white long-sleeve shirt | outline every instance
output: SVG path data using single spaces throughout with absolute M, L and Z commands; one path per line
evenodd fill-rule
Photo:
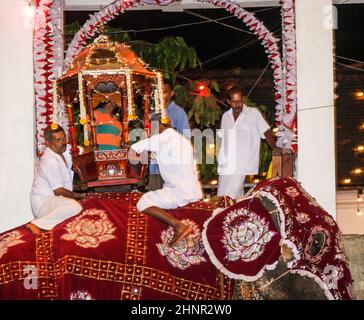
M 70 191 L 73 191 L 73 179 L 74 173 L 72 169 L 72 161 L 70 151 L 70 147 L 68 144 L 66 151 L 63 153 L 64 161 L 61 156 L 47 147 L 45 150 L 43 155 L 37 165 L 35 171 L 33 183 L 30 196 L 31 204 L 33 212 L 34 213 L 38 212 L 42 204 L 43 199 L 50 196 L 54 196 L 54 190 L 62 187 Z
M 202 198 L 202 194 L 201 185 L 199 181 L 196 165 L 196 162 L 193 156 L 193 150 L 191 142 L 189 141 L 175 130 L 170 127 L 161 133 L 135 143 L 132 147 L 137 153 L 141 153 L 144 151 L 150 151 L 156 153 L 156 159 L 160 169 L 160 173 L 164 181 L 164 187 L 170 187 L 176 189 L 183 194 L 183 197 L 187 199 L 198 199 Z
M 261 140 L 265 138 L 264 133 L 270 128 L 258 109 L 245 106 L 235 122 L 233 115 L 232 108 L 223 114 L 221 125 L 218 135 L 222 140 L 218 156 L 218 173 L 221 175 L 252 175 L 258 173 L 260 144 Z

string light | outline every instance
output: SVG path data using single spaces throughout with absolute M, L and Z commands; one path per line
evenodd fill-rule
M 134 120 L 138 117 L 135 114 L 133 99 L 132 90 L 132 85 L 131 74 L 130 69 L 125 69 L 126 80 L 127 88 L 127 92 L 128 110 L 128 120 Z
M 254 183 L 256 184 L 260 182 L 260 180 L 258 179 L 254 179 Z
M 363 192 L 363 190 L 362 189 L 358 189 L 357 198 L 357 214 L 358 216 L 362 216 L 363 214 L 364 213 L 360 210 L 360 206 L 359 203 L 363 201 L 362 200 L 361 196 Z
M 364 96 L 364 92 L 363 91 L 359 91 L 355 93 L 356 97 L 360 98 Z
M 209 148 L 212 149 L 216 148 L 215 147 L 215 144 L 209 144 Z
M 351 183 L 351 179 L 349 178 L 345 179 L 344 180 L 345 185 L 346 184 L 350 184 Z
M 273 128 L 272 132 L 273 130 L 273 134 L 274 133 L 278 132 L 280 130 L 277 128 Z
M 211 183 L 209 184 L 213 185 L 217 185 L 218 181 L 217 180 L 213 180 L 209 182 Z
M 359 151 L 364 151 L 364 146 L 362 145 L 358 145 L 360 146 L 357 146 L 356 150 Z
M 82 72 L 79 72 L 78 75 L 79 94 L 80 108 L 80 124 L 83 125 L 84 143 L 85 146 L 89 146 L 90 144 L 88 133 L 87 118 L 85 104 L 85 96 L 83 82 Z
M 362 173 L 362 169 L 358 168 L 354 170 L 354 173 L 358 174 Z
M 166 115 L 164 100 L 163 91 L 164 93 L 164 86 L 162 78 L 162 74 L 159 72 L 157 72 L 157 87 L 155 91 L 155 95 L 156 111 L 158 114 L 160 111 L 161 115 L 161 122 L 163 123 L 167 123 L 168 121 L 168 119 Z

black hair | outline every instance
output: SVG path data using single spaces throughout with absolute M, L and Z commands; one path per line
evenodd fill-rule
M 44 139 L 47 141 L 51 141 L 52 139 L 52 135 L 53 133 L 57 133 L 63 131 L 64 133 L 64 129 L 61 126 L 57 125 L 57 128 L 53 129 L 52 129 L 51 125 L 49 125 L 45 128 L 44 133 Z
M 243 98 L 244 96 L 243 89 L 241 87 L 237 86 L 232 86 L 234 87 L 229 88 L 227 92 L 227 97 L 230 99 L 232 95 L 240 93 Z
M 164 81 L 164 85 L 168 85 L 169 86 L 172 91 L 174 87 L 173 81 L 170 79 L 168 79 L 164 78 L 163 83 Z

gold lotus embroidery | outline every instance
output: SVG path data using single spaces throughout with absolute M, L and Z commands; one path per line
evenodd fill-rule
M 0 258 L 5 255 L 10 247 L 23 243 L 25 243 L 25 241 L 21 240 L 22 236 L 20 232 L 18 231 L 13 231 L 0 236 Z
M 114 234 L 113 234 L 116 229 L 113 224 L 109 219 L 106 212 L 103 210 L 94 209 L 90 209 L 85 211 L 79 216 L 72 221 L 67 224 L 65 228 L 67 232 L 63 235 L 62 235 L 61 239 L 71 241 L 75 241 L 75 244 L 81 247 L 86 248 L 96 248 L 102 243 L 110 240 L 115 238 Z

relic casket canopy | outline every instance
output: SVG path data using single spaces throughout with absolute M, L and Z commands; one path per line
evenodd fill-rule
M 163 81 L 162 74 L 149 68 L 126 44 L 109 41 L 107 37 L 102 35 L 78 54 L 68 70 L 55 83 L 56 96 L 55 101 L 54 119 L 57 119 L 57 112 L 60 105 L 66 109 L 69 126 L 68 130 L 69 142 L 72 147 L 72 154 L 74 167 L 82 182 L 89 187 L 119 184 L 131 184 L 141 182 L 146 171 L 145 165 L 132 165 L 127 158 L 130 142 L 129 135 L 133 123 L 149 132 L 150 128 L 149 114 L 152 110 L 161 114 L 164 119 L 166 116 L 163 95 Z

